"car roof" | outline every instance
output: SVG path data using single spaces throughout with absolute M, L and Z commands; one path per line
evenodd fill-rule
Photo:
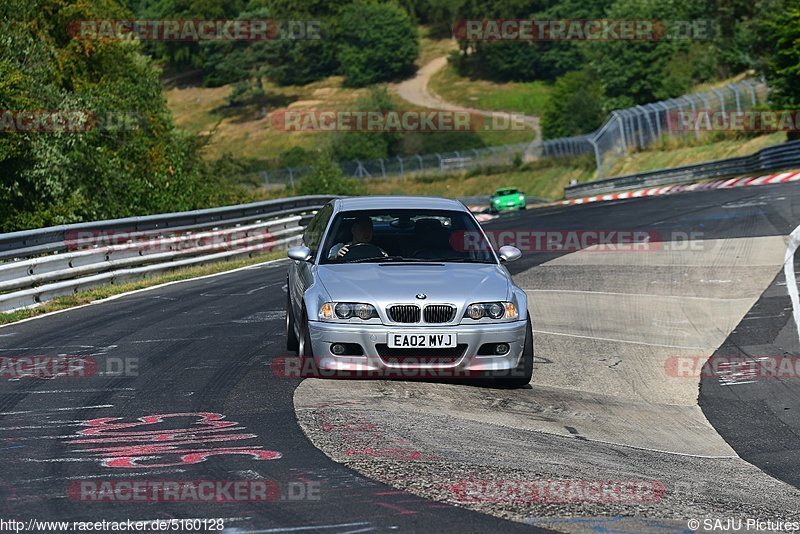
M 438 197 L 410 196 L 362 196 L 360 197 L 350 197 L 337 199 L 335 202 L 335 208 L 339 211 L 347 211 L 381 209 L 440 209 L 462 211 L 468 211 L 464 204 L 457 200 Z
M 498 188 L 495 193 L 498 194 L 504 194 L 513 193 L 518 191 L 518 188 L 512 187 L 501 187 L 503 188 Z

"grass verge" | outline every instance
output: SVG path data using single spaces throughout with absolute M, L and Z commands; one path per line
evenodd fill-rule
M 511 165 L 485 169 L 478 169 L 467 173 L 366 180 L 368 194 L 397 195 L 429 195 L 455 198 L 469 196 L 488 196 L 498 187 L 511 186 L 519 188 L 529 196 L 553 200 L 562 198 L 564 187 L 574 180 L 580 183 L 596 180 L 596 171 L 593 155 L 579 158 L 542 160 L 525 164 L 516 168 Z M 609 177 L 618 176 L 651 170 L 669 168 L 736 156 L 749 155 L 765 147 L 785 142 L 785 132 L 744 139 L 700 140 L 703 144 L 683 146 L 674 142 L 660 148 L 636 153 L 618 162 Z
M 515 82 L 501 83 L 495 83 L 483 80 L 474 80 L 459 76 L 454 68 L 449 64 L 431 78 L 429 86 L 435 93 L 445 100 L 465 107 L 495 111 L 506 111 L 521 112 L 529 115 L 540 116 L 543 112 L 545 103 L 551 91 L 551 86 L 545 82 L 539 81 L 520 83 Z
M 302 131 L 288 132 L 272 127 L 270 113 L 282 109 L 304 110 L 308 109 L 341 110 L 353 108 L 356 101 L 368 94 L 368 89 L 355 89 L 342 87 L 342 77 L 333 77 L 303 86 L 280 86 L 267 82 L 262 85 L 266 94 L 265 100 L 257 105 L 230 106 L 226 98 L 233 89 L 233 85 L 210 88 L 196 86 L 165 88 L 164 92 L 170 109 L 178 126 L 193 133 L 214 134 L 205 152 L 206 157 L 216 158 L 227 152 L 241 158 L 269 159 L 277 157 L 283 152 L 296 146 L 309 150 L 318 145 L 324 135 L 318 132 Z
M 187 268 L 178 269 L 168 274 L 156 275 L 139 280 L 116 285 L 108 285 L 57 298 L 44 303 L 40 306 L 0 314 L 0 325 L 12 323 L 33 317 L 86 304 L 124 293 L 170 282 L 185 280 L 227 271 L 285 257 L 285 251 L 275 251 L 251 258 Z
M 786 140 L 786 134 L 782 132 L 748 138 L 724 138 L 720 140 L 706 139 L 699 142 L 689 139 L 683 142 L 676 140 L 668 141 L 661 147 L 633 154 L 617 162 L 608 174 L 609 177 L 626 175 L 645 171 L 675 167 L 733 157 L 750 155 L 766 147 L 781 143 Z
M 522 190 L 530 197 L 553 199 L 562 197 L 564 188 L 572 179 L 582 182 L 590 180 L 594 175 L 594 168 L 589 158 L 578 158 L 569 160 L 545 160 L 529 163 L 516 168 L 507 168 L 501 167 L 480 169 L 466 173 L 441 176 L 435 175 L 389 179 L 376 179 L 366 181 L 368 193 L 374 195 L 430 195 L 456 198 L 470 196 L 488 196 L 500 187 L 513 186 Z

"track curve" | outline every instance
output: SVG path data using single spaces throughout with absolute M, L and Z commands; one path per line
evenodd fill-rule
M 747 425 L 721 401 L 712 412 L 696 403 L 701 378 L 664 376 L 672 356 L 708 357 L 725 344 L 775 280 L 782 263 L 784 236 L 800 223 L 797 189 L 792 184 L 568 207 L 552 207 L 501 217 L 487 227 L 498 231 L 645 229 L 667 237 L 682 231 L 704 246 L 699 249 L 661 248 L 645 254 L 555 250 L 527 254 L 511 271 L 533 298 L 538 360 L 531 389 L 506 390 L 428 383 L 298 380 L 281 376 L 283 317 L 285 263 L 280 262 L 162 287 L 0 329 L 0 357 L 82 357 L 94 360 L 100 371 L 135 362 L 129 373 L 43 379 L 4 377 L 0 378 L 0 466 L 4 472 L 0 503 L 6 516 L 65 520 L 187 518 L 224 518 L 230 531 L 301 528 L 319 532 L 532 530 L 521 521 L 561 531 L 588 531 L 616 516 L 614 529 L 635 531 L 681 529 L 687 515 L 736 515 L 733 503 L 746 504 L 751 515 L 770 517 L 799 509 L 796 478 L 773 479 L 792 458 L 789 447 L 761 459 L 743 451 L 742 429 L 717 430 L 722 419 Z M 67 490 L 78 481 L 179 480 L 272 480 L 286 496 L 292 488 L 319 489 L 319 498 L 203 503 L 179 502 L 85 502 Z M 462 481 L 484 480 L 593 479 L 658 481 L 666 490 L 656 502 L 544 502 L 540 500 L 464 499 Z M 142 433 L 135 444 L 117 428 L 94 436 L 85 430 L 112 423 L 134 423 Z M 785 417 L 778 422 L 761 421 L 760 432 L 798 432 L 795 419 Z M 188 453 L 161 449 L 156 435 L 179 435 Z M 217 433 L 210 414 L 220 414 L 232 429 Z M 782 387 L 794 395 L 798 384 L 784 380 Z M 196 452 L 217 451 L 199 462 Z M 141 421 L 139 417 L 184 414 Z

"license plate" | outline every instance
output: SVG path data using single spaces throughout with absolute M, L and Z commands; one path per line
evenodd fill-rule
M 400 333 L 394 332 L 388 334 L 388 344 L 390 348 L 449 348 L 456 347 L 457 343 L 456 334 L 448 333 L 443 334 L 429 333 Z

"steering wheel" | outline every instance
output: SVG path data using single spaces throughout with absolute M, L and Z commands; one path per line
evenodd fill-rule
M 356 243 L 348 245 L 348 251 L 339 259 L 346 260 L 361 259 L 378 258 L 386 256 L 386 253 L 379 247 L 371 243 Z

